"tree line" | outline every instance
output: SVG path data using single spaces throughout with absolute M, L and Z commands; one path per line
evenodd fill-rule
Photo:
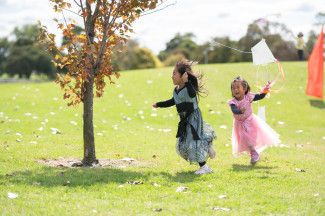
M 149 48 L 141 47 L 137 41 L 131 39 L 123 46 L 118 46 L 114 48 L 112 58 L 112 64 L 115 71 L 123 70 L 151 68 L 174 65 L 176 61 L 182 58 L 186 58 L 198 61 L 203 63 L 247 62 L 252 60 L 250 54 L 238 52 L 217 44 L 221 44 L 241 50 L 248 51 L 263 38 L 265 39 L 275 57 L 283 61 L 292 61 L 297 60 L 297 56 L 294 41 L 294 34 L 283 24 L 275 22 L 263 21 L 259 19 L 248 25 L 246 33 L 238 40 L 233 40 L 228 37 L 215 37 L 210 40 L 202 44 L 196 44 L 194 33 L 186 33 L 182 34 L 178 33 L 167 42 L 164 50 L 160 51 L 157 56 Z M 0 74 L 6 74 L 10 77 L 16 76 L 29 79 L 32 73 L 39 74 L 44 74 L 52 80 L 57 72 L 64 73 L 66 69 L 54 66 L 52 63 L 55 53 L 49 53 L 38 41 L 39 29 L 38 25 L 26 25 L 21 27 L 16 27 L 11 34 L 13 39 L 10 40 L 6 37 L 0 38 Z M 311 30 L 305 39 L 306 43 L 306 57 L 310 54 L 318 34 Z M 73 29 L 77 34 L 83 32 L 82 27 L 77 26 Z M 66 43 L 66 38 L 62 37 L 62 44 Z M 320 12 L 317 17 L 325 18 Z

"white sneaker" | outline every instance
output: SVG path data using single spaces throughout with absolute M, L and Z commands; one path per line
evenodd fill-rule
M 195 172 L 196 175 L 200 175 L 204 174 L 211 173 L 213 172 L 211 168 L 209 167 L 207 167 L 209 166 L 205 164 L 204 166 L 200 167 L 200 169 Z
M 212 146 L 213 145 L 211 145 L 208 150 L 208 154 L 211 159 L 215 158 L 216 157 L 216 153 Z

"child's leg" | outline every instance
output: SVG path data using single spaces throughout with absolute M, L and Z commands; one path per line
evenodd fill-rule
M 195 174 L 200 175 L 208 173 L 211 173 L 212 171 L 213 170 L 209 167 L 208 166 L 206 163 L 206 161 L 202 162 L 199 162 L 200 169 L 195 172 Z
M 206 164 L 206 161 L 202 162 L 199 162 L 199 166 L 202 167 Z

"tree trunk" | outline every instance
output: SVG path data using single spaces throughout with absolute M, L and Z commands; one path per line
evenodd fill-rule
M 82 161 L 83 165 L 86 166 L 91 166 L 98 163 L 98 160 L 96 159 L 95 148 L 94 138 L 93 117 L 93 88 L 94 76 L 93 69 L 89 70 L 88 82 L 84 82 L 85 91 L 83 97 L 84 112 L 83 115 L 83 128 L 84 150 L 84 157 Z

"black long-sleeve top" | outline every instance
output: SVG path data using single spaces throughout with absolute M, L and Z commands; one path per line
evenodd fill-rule
M 175 88 L 176 93 L 178 93 L 184 88 L 187 88 L 187 91 L 190 97 L 192 98 L 196 96 L 196 91 L 193 86 L 190 82 L 186 82 L 183 88 L 179 89 L 178 90 Z M 158 102 L 156 103 L 157 107 L 165 108 L 166 107 L 170 107 L 174 105 L 175 105 L 174 97 L 170 99 L 165 101 Z

